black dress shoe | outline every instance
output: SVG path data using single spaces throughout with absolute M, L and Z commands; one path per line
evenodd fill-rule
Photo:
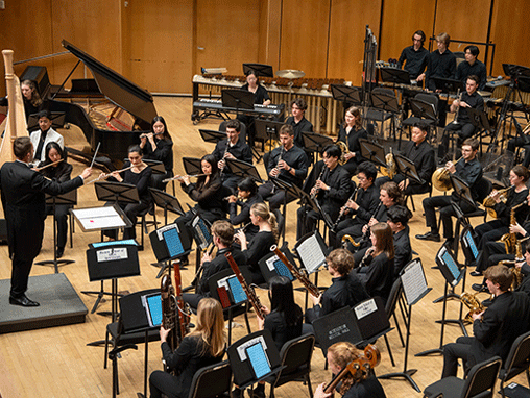
M 56 258 L 60 258 L 63 257 L 65 248 L 57 248 L 56 253 Z
M 17 297 L 17 298 L 10 296 L 9 299 L 9 303 L 13 305 L 18 305 L 28 307 L 40 306 L 40 303 L 30 300 L 27 296 L 23 295 L 21 297 Z
M 440 242 L 440 235 L 436 233 L 430 232 L 425 233 L 427 234 L 419 234 L 415 235 L 415 238 L 419 240 L 425 240 L 429 241 Z
M 481 276 L 483 275 L 482 272 L 478 271 L 473 271 L 469 274 L 472 276 Z
M 487 291 L 487 288 L 484 284 L 480 283 L 475 283 L 472 285 L 472 289 L 478 292 L 483 292 Z

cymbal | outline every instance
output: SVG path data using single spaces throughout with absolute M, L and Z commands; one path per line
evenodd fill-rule
M 276 75 L 282 78 L 292 79 L 301 78 L 305 76 L 305 72 L 296 70 L 282 70 L 276 72 Z

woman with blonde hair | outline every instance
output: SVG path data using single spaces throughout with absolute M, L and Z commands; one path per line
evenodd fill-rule
M 279 239 L 279 234 L 276 219 L 273 213 L 271 213 L 266 203 L 254 203 L 250 209 L 250 219 L 253 225 L 259 226 L 259 230 L 251 241 L 247 243 L 246 237 L 243 230 L 239 230 L 236 236 L 241 245 L 241 249 L 246 258 L 246 263 L 249 267 L 253 283 L 261 283 L 265 281 L 259 267 L 259 260 L 270 252 L 270 248 L 273 244 L 277 244 Z
M 372 245 L 366 252 L 361 262 L 354 271 L 359 277 L 370 297 L 380 296 L 386 302 L 392 286 L 393 280 L 394 258 L 394 247 L 392 231 L 389 225 L 385 222 L 380 222 L 370 227 L 370 240 Z
M 162 326 L 160 332 L 163 356 L 166 365 L 175 375 L 162 371 L 155 371 L 151 373 L 149 380 L 151 398 L 161 398 L 163 394 L 169 397 L 188 398 L 194 374 L 200 369 L 220 362 L 225 352 L 226 339 L 223 327 L 224 323 L 222 308 L 219 302 L 212 298 L 203 298 L 199 303 L 197 309 L 197 325 L 194 330 L 183 339 L 176 350 L 172 352 L 167 340 L 170 331 Z

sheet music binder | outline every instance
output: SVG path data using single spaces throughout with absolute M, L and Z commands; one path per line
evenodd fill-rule
M 294 249 L 297 253 L 301 263 L 303 264 L 309 274 L 316 273 L 321 266 L 326 263 L 326 257 L 328 250 L 328 248 L 324 242 L 318 230 L 308 234 L 297 242 Z M 311 247 L 314 251 L 309 253 L 306 249 Z M 311 241 L 311 245 L 306 245 Z M 315 259 L 314 255 L 318 256 Z
M 159 228 L 149 233 L 149 236 L 153 253 L 159 262 L 161 262 L 174 259 L 188 254 L 191 247 L 191 242 L 189 237 L 183 232 L 182 225 L 174 223 Z
M 453 253 L 450 248 L 443 244 L 438 251 L 435 259 L 438 266 L 442 274 L 448 283 L 450 283 L 453 287 L 457 285 L 464 274 L 466 270 L 460 267 Z

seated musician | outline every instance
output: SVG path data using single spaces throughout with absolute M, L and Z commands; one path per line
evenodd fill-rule
M 403 50 L 399 59 L 398 67 L 408 72 L 410 76 L 410 80 L 416 80 L 418 76 L 424 72 L 426 67 L 429 51 L 424 46 L 426 36 L 423 30 L 418 30 L 413 33 L 412 39 L 413 45 L 405 48 Z
M 173 352 L 167 341 L 170 331 L 162 326 L 160 330 L 163 358 L 166 365 L 172 373 L 158 370 L 152 372 L 149 379 L 150 398 L 170 397 L 187 398 L 191 389 L 193 377 L 199 369 L 221 362 L 226 346 L 226 338 L 224 330 L 224 321 L 222 308 L 219 302 L 212 298 L 205 298 L 200 301 L 197 310 L 197 325 L 193 331 L 187 335 Z
M 240 139 L 240 122 L 237 120 L 229 120 L 226 124 L 226 130 L 227 140 L 219 141 L 217 144 L 215 149 L 212 154 L 218 163 L 217 167 L 221 170 L 222 178 L 222 184 L 231 190 L 235 193 L 237 189 L 237 184 L 242 178 L 233 174 L 227 167 L 225 170 L 225 158 L 235 158 L 243 161 L 249 164 L 252 164 L 252 155 L 250 147 L 241 140 Z
M 252 224 L 250 217 L 250 209 L 253 204 L 258 203 L 263 203 L 263 198 L 258 192 L 258 187 L 255 181 L 251 177 L 246 177 L 238 183 L 238 196 L 232 195 L 225 199 L 230 203 L 230 221 L 232 225 L 238 225 L 242 224 L 247 240 L 250 241 L 259 230 L 258 226 Z M 237 206 L 242 207 L 238 215 L 237 213 Z
M 451 105 L 451 113 L 457 112 L 456 124 L 454 121 L 445 127 L 444 132 L 442 145 L 446 154 L 449 150 L 449 136 L 451 131 L 458 131 L 458 137 L 456 146 L 460 147 L 461 143 L 465 140 L 473 137 L 477 130 L 471 121 L 466 108 L 474 108 L 483 111 L 484 109 L 484 100 L 477 92 L 479 81 L 478 77 L 475 75 L 471 75 L 467 77 L 466 84 L 466 92 L 462 94 L 461 99 L 453 101 Z
M 259 231 L 248 243 L 244 230 L 239 230 L 236 236 L 241 245 L 241 249 L 246 259 L 244 264 L 248 266 L 251 276 L 251 282 L 257 284 L 265 282 L 259 266 L 259 261 L 265 256 L 270 253 L 270 246 L 278 244 L 279 234 L 275 216 L 269 210 L 267 204 L 263 203 L 254 203 L 250 209 L 250 217 L 252 224 L 259 227 Z
M 136 239 L 136 226 L 138 216 L 144 211 L 151 206 L 152 200 L 148 190 L 149 182 L 153 171 L 142 161 L 142 151 L 138 145 L 133 145 L 128 148 L 128 158 L 131 168 L 121 172 L 117 171 L 110 173 L 111 180 L 136 185 L 140 199 L 140 203 L 126 203 L 118 202 L 118 204 L 123 210 L 125 214 L 132 224 L 130 227 L 124 228 L 123 240 Z M 117 230 L 105 231 L 105 235 L 117 240 Z
M 161 161 L 163 162 L 166 173 L 164 174 L 157 174 L 152 175 L 152 186 L 157 189 L 164 190 L 167 184 L 162 181 L 173 176 L 173 143 L 170 136 L 165 119 L 160 116 L 155 116 L 151 123 L 151 132 L 140 136 L 141 141 L 140 146 L 144 154 L 144 159 L 149 159 Z
M 268 106 L 271 102 L 271 101 L 267 91 L 264 86 L 261 85 L 255 71 L 249 70 L 246 75 L 246 83 L 242 85 L 241 90 L 247 91 L 255 94 L 255 104 L 263 105 Z M 248 143 L 251 148 L 254 144 L 255 136 L 255 117 L 250 115 L 238 115 L 236 118 L 247 126 L 247 131 Z
M 360 238 L 363 234 L 362 229 L 370 220 L 371 216 L 375 214 L 380 201 L 379 197 L 380 193 L 378 188 L 374 183 L 377 173 L 377 169 L 372 163 L 365 161 L 359 166 L 358 173 L 358 187 L 356 199 L 351 198 L 344 204 L 343 213 L 346 217 L 356 216 L 353 218 L 348 218 L 338 223 L 336 230 L 337 231 L 336 238 L 331 234 L 330 244 L 334 247 L 339 247 L 343 235 L 348 234 L 355 238 Z
M 454 191 L 451 196 L 447 195 L 429 197 L 423 200 L 427 226 L 432 230 L 424 234 L 417 234 L 415 239 L 439 242 L 440 238 L 435 210 L 438 206 L 443 229 L 443 236 L 451 245 L 453 241 L 453 228 L 452 217 L 456 216 L 451 202 L 455 202 L 459 204 L 464 214 L 475 211 L 475 207 L 463 201 L 459 201 L 457 194 Z M 445 168 L 448 172 L 457 176 L 464 180 L 472 193 L 475 200 L 478 198 L 477 188 L 477 183 L 482 177 L 482 168 L 477 157 L 479 142 L 475 139 L 466 139 L 462 146 L 462 158 L 454 165 L 451 161 L 446 164 Z
M 343 155 L 347 162 L 342 167 L 348 171 L 351 177 L 356 174 L 358 166 L 365 160 L 362 156 L 359 140 L 367 138 L 367 132 L 362 126 L 362 119 L 360 107 L 352 106 L 345 110 L 344 122 L 340 127 L 338 135 L 338 140 L 346 144 L 348 151 Z
M 353 306 L 369 297 L 358 276 L 351 272 L 354 266 L 354 259 L 352 253 L 344 249 L 336 249 L 331 252 L 327 258 L 328 270 L 332 278 L 332 283 L 329 289 L 325 290 L 319 297 L 309 296 L 312 298 L 314 306 L 307 309 L 305 317 L 308 324 L 319 318 L 332 313 L 346 306 Z M 306 326 L 304 332 L 311 329 Z
M 516 147 L 524 149 L 524 157 L 522 163 L 523 167 L 530 168 L 530 134 L 524 134 L 521 126 L 517 123 L 515 123 L 516 131 L 517 132 L 516 137 L 509 140 L 507 146 L 507 150 L 513 153 L 516 151 Z
M 45 169 L 41 171 L 42 175 L 54 181 L 62 183 L 71 179 L 72 165 L 68 164 L 66 160 L 66 155 L 62 148 L 55 142 L 49 142 L 46 146 L 45 150 L 46 158 L 42 165 Z M 72 206 L 64 204 L 55 204 L 55 217 L 57 228 L 57 240 L 56 257 L 60 258 L 63 256 L 67 240 L 69 210 Z M 51 214 L 53 210 L 53 205 L 46 205 L 46 213 Z
M 427 56 L 427 71 L 417 76 L 417 81 L 426 80 L 425 88 L 431 91 L 436 91 L 436 87 L 433 78 L 454 78 L 456 74 L 456 56 L 449 50 L 450 36 L 447 32 L 442 32 L 436 36 L 437 48 Z
M 211 230 L 214 245 L 217 247 L 217 253 L 213 259 L 208 252 L 204 253 L 201 258 L 201 264 L 202 272 L 197 289 L 195 294 L 184 294 L 183 298 L 192 308 L 196 308 L 202 298 L 207 297 L 211 297 L 209 282 L 210 278 L 221 271 L 231 268 L 224 254 L 226 252 L 231 252 L 239 268 L 245 264 L 245 256 L 241 251 L 233 247 L 235 231 L 233 227 L 228 221 L 218 220 L 213 223 Z
M 386 398 L 386 395 L 380 382 L 377 378 L 374 372 L 370 369 L 370 373 L 366 379 L 359 380 L 355 380 L 351 374 L 349 373 L 340 381 L 335 390 L 344 398 Z M 330 370 L 334 376 L 340 373 L 346 366 L 362 356 L 363 352 L 350 342 L 339 342 L 334 344 L 328 349 L 327 356 L 327 360 Z M 325 393 L 326 383 L 321 383 L 315 391 L 313 398 L 330 398 L 334 396 L 334 392 L 329 393 Z
M 455 343 L 448 344 L 443 347 L 443 363 L 442 378 L 457 375 L 458 358 L 463 358 L 464 370 L 468 370 L 477 364 L 497 355 L 505 361 L 514 340 L 522 334 L 530 330 L 530 298 L 522 292 L 511 292 L 512 273 L 505 265 L 498 265 L 488 268 L 485 273 L 488 291 L 495 296 L 489 306 L 482 312 L 473 314 L 473 325 L 474 337 L 459 337 Z
M 468 76 L 474 75 L 478 77 L 479 81 L 478 86 L 478 91 L 483 91 L 485 87 L 487 77 L 487 73 L 485 65 L 479 60 L 477 58 L 480 52 L 478 47 L 474 45 L 469 45 L 464 48 L 464 54 L 465 60 L 458 65 L 455 80 L 461 80 L 465 86 Z
M 529 278 L 530 272 L 530 245 L 527 245 L 524 252 L 524 262 L 514 263 L 516 268 L 520 269 L 522 279 L 520 285 L 516 287 L 515 291 L 522 292 L 526 294 L 530 297 L 530 276 Z
M 480 253 L 476 263 L 477 267 L 472 276 L 480 276 L 488 265 L 488 259 L 491 253 L 492 246 L 487 243 L 492 242 L 496 242 L 500 240 L 504 234 L 510 232 L 510 228 L 512 223 L 511 216 L 513 211 L 515 223 L 520 225 L 524 224 L 530 209 L 527 202 L 529 191 L 527 187 L 527 183 L 530 177 L 530 172 L 524 166 L 518 165 L 510 169 L 509 177 L 511 186 L 504 195 L 504 200 L 501 200 L 501 194 L 495 190 L 489 195 L 495 202 L 495 210 L 498 218 L 479 225 L 474 228 L 478 238 L 477 245 Z
M 26 120 L 26 122 L 28 121 L 30 116 L 39 112 L 43 105 L 43 101 L 37 90 L 34 82 L 30 80 L 25 80 L 20 83 L 20 87 L 23 100 Z M 8 101 L 7 96 L 0 98 L 0 106 L 8 106 Z
M 268 163 L 266 166 L 268 175 L 272 178 L 276 178 L 294 185 L 301 189 L 304 181 L 307 175 L 309 162 L 308 158 L 304 150 L 294 145 L 294 134 L 292 126 L 285 124 L 280 130 L 280 140 L 281 146 L 272 150 L 269 157 Z M 264 199 L 268 201 L 271 209 L 279 208 L 286 200 L 286 192 L 275 186 L 273 182 L 270 180 L 263 184 L 259 188 L 259 193 Z M 289 202 L 295 198 L 289 197 L 286 202 Z
M 372 246 L 366 251 L 364 256 L 361 261 L 352 272 L 358 276 L 370 297 L 380 296 L 386 302 L 389 296 L 392 287 L 394 271 L 394 244 L 391 227 L 386 222 L 380 222 L 370 228 L 370 239 Z
M 422 184 L 412 180 L 404 175 L 399 173 L 394 176 L 391 180 L 396 182 L 405 195 L 426 193 L 431 190 L 431 183 L 432 175 L 436 169 L 435 160 L 435 153 L 433 148 L 426 140 L 428 132 L 428 127 L 425 123 L 421 122 L 414 125 L 411 132 L 411 141 L 405 143 L 402 153 L 405 157 L 412 161 L 420 178 L 425 181 Z M 385 182 L 390 180 L 388 176 L 383 176 L 376 179 L 376 183 L 379 187 Z
M 32 144 L 35 149 L 34 158 L 34 164 L 38 165 L 45 160 L 46 156 L 45 149 L 46 145 L 50 142 L 56 142 L 64 150 L 64 137 L 52 128 L 52 123 L 50 119 L 50 115 L 47 110 L 43 110 L 38 113 L 40 130 L 33 131 L 30 135 L 30 139 Z
M 351 180 L 346 171 L 339 164 L 341 153 L 340 149 L 335 145 L 331 145 L 323 150 L 323 158 L 324 166 L 320 175 L 311 191 L 312 196 L 318 201 L 323 213 L 327 214 L 331 220 L 336 219 L 339 213 L 341 207 L 351 193 Z M 321 216 L 313 209 L 308 205 L 300 207 L 297 211 L 297 240 L 301 239 L 307 232 L 314 231 L 316 226 L 316 222 Z
M 286 120 L 286 124 L 293 126 L 294 136 L 294 144 L 299 148 L 305 148 L 305 145 L 302 132 L 313 132 L 313 126 L 311 122 L 305 118 L 305 114 L 307 107 L 306 101 L 302 98 L 297 98 L 291 102 L 291 116 Z

